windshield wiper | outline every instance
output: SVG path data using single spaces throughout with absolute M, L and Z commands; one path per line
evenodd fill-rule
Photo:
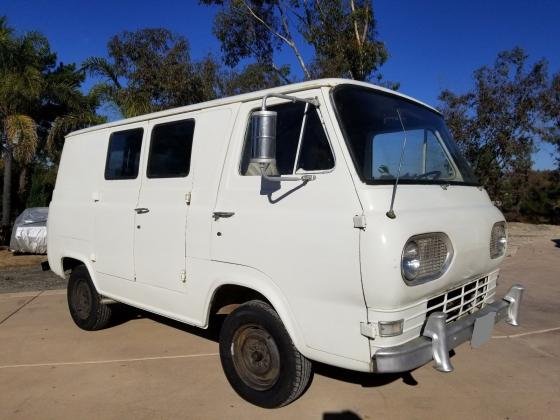
M 403 132 L 403 140 L 401 148 L 401 152 L 397 174 L 393 188 L 391 201 L 389 210 L 386 214 L 387 217 L 391 219 L 395 219 L 396 215 L 393 209 L 400 173 L 403 162 L 407 138 L 406 135 L 406 130 L 403 123 L 400 113 L 399 108 L 396 109 Z

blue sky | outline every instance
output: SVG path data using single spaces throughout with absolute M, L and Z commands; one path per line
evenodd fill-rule
M 436 106 L 438 93 L 445 88 L 460 92 L 470 88 L 472 71 L 485 64 L 491 64 L 499 51 L 519 45 L 527 51 L 532 62 L 544 57 L 550 61 L 550 72 L 560 72 L 560 1 L 544 0 L 523 1 L 519 0 L 423 1 L 401 1 L 380 0 L 374 1 L 379 37 L 388 47 L 390 58 L 382 70 L 384 77 L 401 83 L 400 91 Z M 220 56 L 220 45 L 211 32 L 215 9 L 198 5 L 198 0 L 144 2 L 131 0 L 66 1 L 62 0 L 0 0 L 0 14 L 8 15 L 9 23 L 19 31 L 38 30 L 47 36 L 62 62 L 79 62 L 90 56 L 105 55 L 107 40 L 114 34 L 124 30 L 163 26 L 186 36 L 190 40 L 192 57 L 199 58 L 209 53 Z M 543 145 L 534 158 L 536 168 L 547 168 L 553 166 L 552 147 Z M 290 51 L 283 51 L 278 57 L 277 62 L 291 64 L 294 71 L 300 71 Z M 309 55 L 312 51 L 304 50 L 304 54 Z

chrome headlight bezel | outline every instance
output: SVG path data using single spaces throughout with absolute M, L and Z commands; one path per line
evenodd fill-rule
M 450 238 L 444 232 L 432 232 L 412 236 L 405 243 L 401 256 L 401 275 L 406 284 L 410 286 L 421 284 L 438 279 L 446 272 L 453 258 L 454 252 Z M 430 270 L 426 270 L 427 263 L 435 264 L 427 259 L 436 257 L 435 265 L 435 269 Z M 413 244 L 416 244 L 416 262 L 414 259 Z M 430 247 L 438 247 L 436 251 L 430 253 Z M 417 271 L 416 275 L 410 275 L 415 268 Z
M 490 238 L 489 247 L 489 251 L 490 259 L 496 259 L 505 256 L 507 249 L 508 239 L 507 226 L 505 221 L 495 222 L 492 228 Z

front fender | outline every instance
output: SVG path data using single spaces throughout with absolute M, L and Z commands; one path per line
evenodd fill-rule
M 209 322 L 210 312 L 215 294 L 220 287 L 228 285 L 242 286 L 253 290 L 264 296 L 271 304 L 281 319 L 296 348 L 305 356 L 307 347 L 300 328 L 290 307 L 288 302 L 283 293 L 271 279 L 263 273 L 253 268 L 241 265 L 217 262 L 211 262 L 214 266 L 213 270 L 214 274 L 205 299 L 204 310 L 205 327 L 207 327 Z

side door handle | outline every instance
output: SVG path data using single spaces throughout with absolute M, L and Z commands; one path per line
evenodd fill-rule
M 219 212 L 213 212 L 213 216 L 214 220 L 218 220 L 220 218 L 229 218 L 235 215 L 235 212 L 221 212 L 217 211 Z
M 138 214 L 144 214 L 149 212 L 150 210 L 147 208 L 135 208 L 134 211 Z

